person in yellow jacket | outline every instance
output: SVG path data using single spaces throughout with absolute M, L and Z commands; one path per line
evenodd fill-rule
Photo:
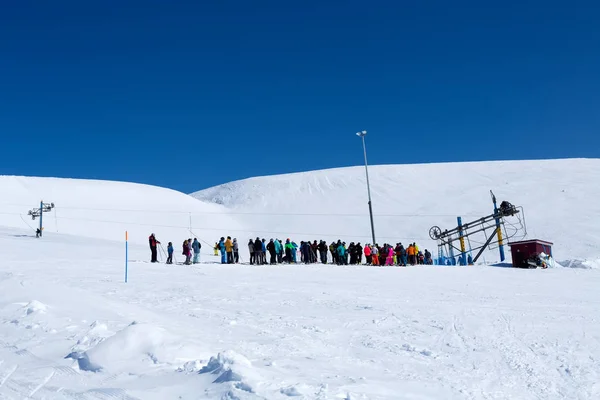
M 228 236 L 226 241 L 225 242 L 225 247 L 227 255 L 227 263 L 229 264 L 233 264 L 234 259 L 233 256 L 233 243 L 230 236 Z
M 219 246 L 218 242 L 216 242 L 214 248 L 214 256 L 218 256 L 219 254 Z

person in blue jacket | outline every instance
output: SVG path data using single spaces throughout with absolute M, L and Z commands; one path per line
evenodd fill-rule
M 281 263 L 282 261 L 282 246 L 279 240 L 279 239 L 276 238 L 274 241 L 275 252 L 276 256 L 276 261 L 277 263 Z
M 227 264 L 227 258 L 225 244 L 225 238 L 223 237 L 222 236 L 218 244 L 218 245 L 221 255 L 221 264 Z
M 261 242 L 262 250 L 262 260 L 264 265 L 268 264 L 267 263 L 266 258 L 267 247 L 266 249 L 266 242 L 264 238 L 263 238 Z
M 194 238 L 194 240 L 192 244 L 192 248 L 194 253 L 193 262 L 195 264 L 199 263 L 199 261 L 201 245 L 197 239 L 198 238 Z
M 292 242 L 293 249 L 292 253 L 293 263 L 297 263 L 297 254 L 298 246 L 293 240 Z
M 340 243 L 338 246 L 337 250 L 338 256 L 338 265 L 340 265 L 347 264 L 346 259 L 346 250 L 344 246 L 344 243 Z
M 174 249 L 172 243 L 173 242 L 168 242 L 167 250 L 168 256 L 166 263 L 167 264 L 172 264 Z

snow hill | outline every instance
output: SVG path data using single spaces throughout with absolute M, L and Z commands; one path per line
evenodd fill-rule
M 504 200 L 523 207 L 528 237 L 554 242 L 554 257 L 565 265 L 586 266 L 598 265 L 596 260 L 600 260 L 600 204 L 597 200 L 600 193 L 600 159 L 566 159 L 562 160 L 482 162 L 373 166 L 369 168 L 376 234 L 379 244 L 416 241 L 423 248 L 435 249 L 435 242 L 429 238 L 429 228 L 435 225 L 447 230 L 457 226 L 456 216 L 462 216 L 464 222 L 477 219 L 491 213 L 493 208 L 489 191 L 493 190 L 499 202 Z M 191 195 L 200 200 L 226 206 L 237 220 L 256 232 L 252 236 L 285 238 L 290 236 L 298 241 L 320 239 L 371 242 L 365 172 L 364 167 L 351 167 L 274 176 L 252 178 L 222 185 L 197 192 Z M 487 263 L 500 261 L 496 250 L 484 253 Z M 511 218 L 506 221 L 518 225 L 518 220 Z M 507 224 L 509 236 L 513 228 Z
M 370 240 L 363 169 L 359 167 L 243 180 L 194 194 L 199 200 L 175 191 L 145 185 L 99 181 L 1 176 L 0 185 L 0 399 L 63 400 L 135 399 L 359 400 L 600 399 L 599 269 L 571 269 L 525 270 L 484 266 L 456 267 L 381 267 L 317 265 L 254 266 L 217 264 L 207 244 L 222 236 L 310 239 Z M 501 199 L 524 207 L 529 236 L 554 241 L 557 259 L 591 267 L 599 257 L 597 186 L 600 163 L 597 159 L 372 167 L 371 172 L 377 233 L 380 241 L 415 240 L 423 247 L 434 246 L 427 236 L 430 226 L 454 227 L 456 214 L 473 220 L 491 212 L 490 189 Z M 174 265 L 149 264 L 148 234 L 153 230 L 164 243 L 197 235 L 205 242 L 203 263 L 190 266 L 178 265 L 179 250 Z M 35 222 L 27 218 L 27 211 L 38 206 L 40 200 L 57 204 L 44 218 L 44 238 L 34 239 Z M 124 283 L 124 231 L 129 230 L 128 283 Z M 495 252 L 486 253 L 488 263 L 494 262 Z
M 220 237 L 223 229 L 234 231 L 244 229 L 236 220 L 225 214 L 226 210 L 223 206 L 197 201 L 182 193 L 173 190 L 140 184 L 94 180 L 25 177 L 13 176 L 0 176 L 0 208 L 0 226 L 20 228 L 29 228 L 32 233 L 39 225 L 39 220 L 32 221 L 27 214 L 28 210 L 39 207 L 40 201 L 55 204 L 54 211 L 43 215 L 44 234 L 61 233 L 91 238 L 121 241 L 125 241 L 125 231 L 129 232 L 129 240 L 133 243 L 147 243 L 149 234 L 154 232 L 164 245 L 171 240 L 179 249 L 179 244 L 186 238 L 196 236 L 205 241 L 203 250 L 210 253 L 209 244 L 212 249 L 216 237 Z

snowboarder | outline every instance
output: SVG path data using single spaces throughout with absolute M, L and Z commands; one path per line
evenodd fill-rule
M 41 232 L 40 228 L 37 228 L 36 231 L 36 238 L 39 238 L 41 236 Z
M 166 263 L 167 264 L 172 264 L 174 248 L 173 247 L 172 242 L 168 242 L 167 250 L 168 256 Z
M 193 262 L 195 264 L 199 263 L 200 253 L 201 245 L 197 239 L 198 238 L 194 238 L 192 245 L 193 253 L 194 253 Z
M 153 263 L 158 262 L 157 257 L 157 244 L 160 244 L 160 241 L 156 240 L 155 235 L 156 234 L 152 233 L 149 238 L 149 243 L 151 251 L 151 262 Z
M 219 254 L 219 243 L 217 242 L 215 242 L 215 245 L 213 249 L 214 251 L 214 256 L 218 256 Z

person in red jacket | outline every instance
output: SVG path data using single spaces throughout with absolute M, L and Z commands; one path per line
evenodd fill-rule
M 151 262 L 153 263 L 158 262 L 157 257 L 157 245 L 161 243 L 156 239 L 154 233 L 152 233 L 149 238 L 149 243 L 151 251 Z

